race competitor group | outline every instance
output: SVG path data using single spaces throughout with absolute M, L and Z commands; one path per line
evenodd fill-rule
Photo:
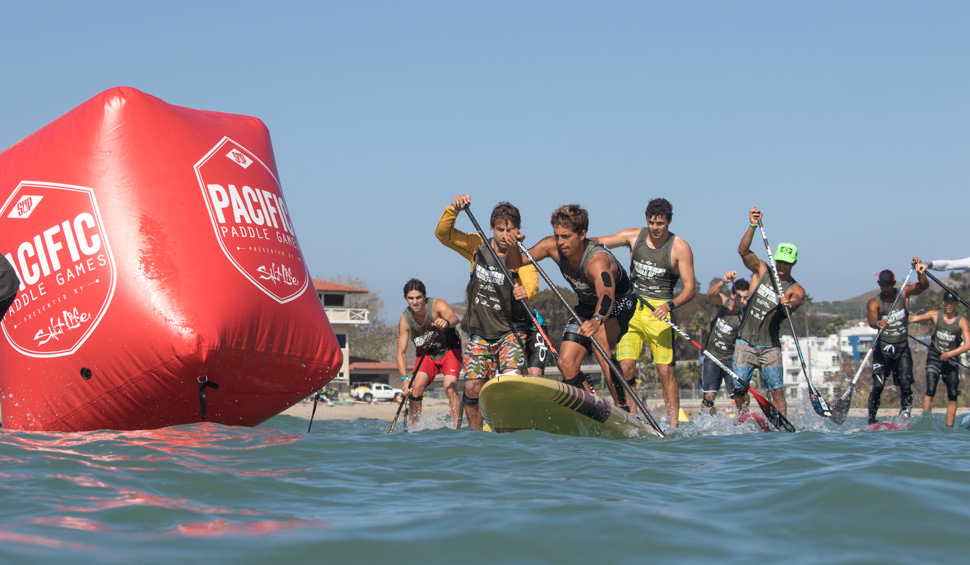
M 637 415 L 634 367 L 645 344 L 650 346 L 662 388 L 669 428 L 678 427 L 679 391 L 674 377 L 673 336 L 676 326 L 670 314 L 696 296 L 692 248 L 685 240 L 670 231 L 673 208 L 663 197 L 649 201 L 645 211 L 646 226 L 624 229 L 612 235 L 588 237 L 588 212 L 576 204 L 562 206 L 551 213 L 552 234 L 526 250 L 519 209 L 504 201 L 493 208 L 489 221 L 492 237 L 487 237 L 470 211 L 471 196 L 458 194 L 444 211 L 435 231 L 438 240 L 470 261 L 466 319 L 470 336 L 462 351 L 456 314 L 442 298 L 429 298 L 423 282 L 411 278 L 403 290 L 408 305 L 400 319 L 397 359 L 412 425 L 419 420 L 424 389 L 441 373 L 453 424 L 460 427 L 463 412 L 471 428 L 483 429 L 484 419 L 478 404 L 481 387 L 494 375 L 512 373 L 540 376 L 549 358 L 555 359 L 565 384 L 591 391 L 587 376 L 580 368 L 587 355 L 593 352 L 615 404 Z M 780 337 L 782 322 L 805 301 L 806 291 L 791 275 L 799 254 L 795 244 L 779 243 L 767 264 L 750 248 L 759 227 L 769 249 L 761 222 L 763 214 L 755 205 L 747 214 L 748 224 L 737 249 L 751 276 L 750 282 L 730 270 L 706 292 L 709 302 L 718 308 L 705 346 L 702 370 L 703 410 L 714 414 L 714 400 L 723 382 L 740 415 L 747 413 L 751 380 L 757 368 L 775 411 L 786 417 Z M 907 324 L 925 321 L 935 324 L 927 358 L 924 410 L 929 411 L 940 378 L 948 390 L 947 425 L 954 425 L 959 378 L 956 357 L 970 349 L 970 325 L 957 311 L 957 301 L 964 301 L 947 289 L 941 310 L 910 316 L 907 301 L 928 288 L 926 270 L 970 269 L 970 260 L 922 262 L 917 256 L 911 261 L 917 280 L 897 290 L 894 272 L 885 269 L 878 275 L 880 294 L 868 301 L 868 324 L 878 330 L 872 364 L 873 384 L 868 403 L 869 424 L 875 423 L 883 389 L 890 373 L 901 394 L 900 415 L 911 415 L 914 379 Z M 550 283 L 540 263 L 551 258 L 579 298 L 563 331 L 560 351 L 553 350 L 540 314 L 527 304 L 538 294 L 540 273 Z M 460 212 L 465 211 L 477 229 L 473 234 L 454 228 Z M 630 274 L 609 249 L 629 247 Z M 413 372 L 408 374 L 405 356 L 409 341 L 414 343 L 417 355 Z M 682 290 L 675 294 L 677 282 L 682 281 Z M 752 391 L 760 404 L 768 402 Z

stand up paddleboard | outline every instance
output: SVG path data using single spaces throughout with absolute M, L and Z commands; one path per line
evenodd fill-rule
M 753 422 L 762 432 L 771 432 L 776 431 L 770 422 L 762 414 L 754 413 L 747 413 L 738 417 L 735 421 L 735 425 L 742 425 L 747 422 Z
M 498 433 L 526 430 L 536 430 L 563 435 L 623 438 L 642 436 L 654 436 L 651 428 L 622 409 L 582 390 L 547 378 L 512 375 L 499 375 L 484 385 L 480 394 L 480 405 L 485 421 Z
M 879 422 L 867 426 L 862 430 L 867 432 L 882 431 L 900 431 L 908 428 L 908 425 L 904 427 L 898 423 L 890 422 Z

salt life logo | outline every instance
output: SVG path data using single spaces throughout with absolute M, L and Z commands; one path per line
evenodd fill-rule
M 0 210 L 0 235 L 7 259 L 14 268 L 21 282 L 18 294 L 2 322 L 4 336 L 15 350 L 30 357 L 58 357 L 75 353 L 94 332 L 111 302 L 116 284 L 116 268 L 92 188 L 64 184 L 22 181 Z
M 226 257 L 244 277 L 268 296 L 281 304 L 294 300 L 308 288 L 309 275 L 291 223 L 289 214 L 276 176 L 257 155 L 225 136 L 195 165 L 199 185 L 211 219 L 215 235 Z

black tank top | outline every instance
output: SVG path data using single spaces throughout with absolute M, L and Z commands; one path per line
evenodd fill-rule
M 773 284 L 773 273 L 769 270 L 759 280 L 753 289 L 738 332 L 738 338 L 743 340 L 754 346 L 765 347 L 780 347 L 779 331 L 782 320 L 787 316 L 781 306 Z M 784 293 L 797 282 L 791 277 L 788 281 L 781 281 L 781 289 Z
M 595 307 L 598 301 L 595 284 L 589 277 L 587 271 L 589 261 L 597 254 L 604 253 L 612 255 L 608 249 L 601 244 L 586 239 L 584 243 L 586 247 L 580 263 L 575 270 L 570 267 L 568 259 L 560 252 L 557 262 L 563 276 L 571 286 L 578 296 L 579 303 Z M 616 262 L 619 273 L 614 295 L 618 298 L 629 294 L 632 289 L 631 281 L 623 266 Z
M 962 343 L 962 333 L 959 326 L 962 316 L 958 314 L 955 320 L 951 323 L 946 322 L 944 312 L 938 310 L 937 323 L 932 338 L 932 344 L 941 354 L 959 347 Z
M 468 291 L 469 304 L 466 313 L 466 321 L 469 327 L 470 334 L 477 335 L 489 341 L 498 340 L 512 331 L 510 324 L 518 331 L 525 331 L 528 317 L 519 300 L 515 300 L 512 295 L 513 281 L 508 281 L 503 270 L 496 262 L 492 253 L 486 246 L 491 245 L 491 239 L 483 243 L 475 253 Z
M 410 308 L 406 308 L 402 315 L 408 327 L 410 337 L 415 346 L 417 355 L 426 354 L 436 361 L 441 359 L 449 350 L 461 349 L 460 338 L 455 328 L 449 328 L 445 330 L 439 330 L 431 325 L 435 318 L 433 311 L 435 298 L 426 298 L 427 307 L 424 324 L 418 325 Z
M 905 296 L 896 301 L 895 307 L 892 307 L 896 297 L 895 295 L 888 301 L 884 300 L 880 294 L 879 298 L 880 312 L 879 310 L 880 320 L 886 318 L 889 323 L 880 336 L 880 341 L 893 344 L 907 343 L 908 333 L 908 310 Z M 896 290 L 897 293 L 902 291 Z
M 669 300 L 673 298 L 673 291 L 680 277 L 672 269 L 671 255 L 675 234 L 671 233 L 663 246 L 658 249 L 652 249 L 647 246 L 646 239 L 648 232 L 647 228 L 642 227 L 631 251 L 631 266 L 630 273 L 633 287 L 637 294 L 645 298 Z

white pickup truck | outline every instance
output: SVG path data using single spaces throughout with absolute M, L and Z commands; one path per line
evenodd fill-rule
M 353 398 L 367 402 L 378 401 L 391 401 L 403 396 L 403 390 L 394 388 L 382 383 L 362 383 L 350 391 Z

